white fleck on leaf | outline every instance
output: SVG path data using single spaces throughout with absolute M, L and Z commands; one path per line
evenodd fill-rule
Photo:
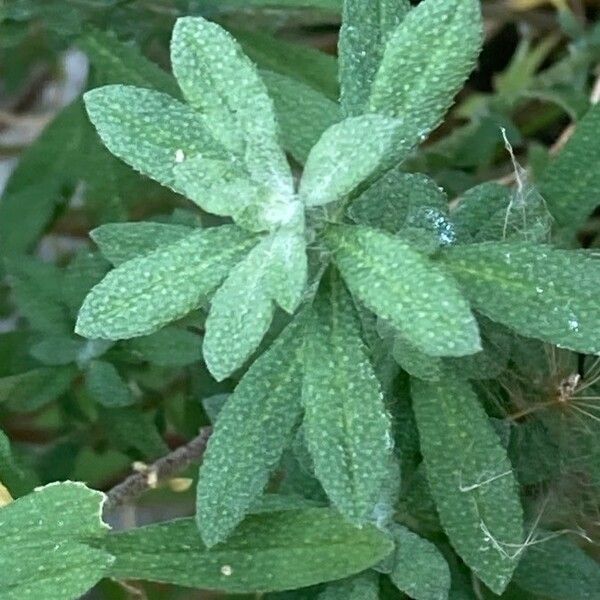
M 187 101 L 205 116 L 207 125 L 215 136 L 231 153 L 241 158 L 254 181 L 270 188 L 285 198 L 289 198 L 293 192 L 293 182 L 291 172 L 285 156 L 278 142 L 278 133 L 272 102 L 256 69 L 231 35 L 217 24 L 198 17 L 185 17 L 177 20 L 173 33 L 171 45 L 171 57 L 174 73 Z

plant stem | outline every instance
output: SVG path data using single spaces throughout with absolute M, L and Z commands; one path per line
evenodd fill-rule
M 154 488 L 161 482 L 169 479 L 195 462 L 200 460 L 204 454 L 212 431 L 212 427 L 203 427 L 198 435 L 188 443 L 179 447 L 172 452 L 162 457 L 146 468 L 131 475 L 108 491 L 106 501 L 104 506 L 105 510 L 111 510 L 117 506 L 131 502 L 150 489 Z

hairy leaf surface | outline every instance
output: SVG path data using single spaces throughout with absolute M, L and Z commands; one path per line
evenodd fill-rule
M 498 595 L 508 585 L 518 561 L 518 549 L 523 540 L 523 514 L 519 498 L 517 484 L 504 448 L 468 382 L 449 376 L 441 382 L 431 383 L 413 379 L 411 386 L 414 410 L 429 483 L 443 526 L 455 550 L 480 579 Z
M 434 264 L 411 248 L 405 241 L 380 231 L 361 226 L 337 226 L 329 229 L 325 238 L 334 253 L 334 259 L 353 294 L 378 315 L 389 320 L 417 347 L 432 356 L 460 356 L 475 353 L 481 349 L 477 325 L 466 301 L 461 295 L 454 281 L 442 273 Z
M 600 353 L 600 308 L 597 297 L 597 283 L 600 279 L 600 263 L 589 252 L 556 250 L 546 246 L 536 246 L 524 243 L 517 244 L 486 243 L 456 247 L 449 250 L 444 262 L 461 285 L 464 292 L 478 310 L 491 319 L 514 329 L 523 335 L 540 339 L 577 351 L 588 353 Z
M 300 399 L 302 380 L 302 366 L 300 353 L 302 341 L 302 323 L 298 320 L 292 322 L 271 348 L 252 365 L 220 412 L 199 475 L 197 499 L 197 521 L 203 541 L 210 547 L 226 538 L 245 516 L 264 488 L 285 447 L 292 440 L 292 431 L 301 411 Z
M 196 231 L 174 243 L 124 263 L 109 273 L 102 281 L 90 291 L 80 310 L 75 331 L 86 338 L 125 339 L 153 333 L 162 326 L 183 316 L 199 307 L 204 296 L 212 292 L 255 241 L 241 230 L 229 225 L 205 230 Z

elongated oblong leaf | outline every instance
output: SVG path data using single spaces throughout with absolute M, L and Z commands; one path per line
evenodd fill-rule
M 341 103 L 346 115 L 351 116 L 359 115 L 367 110 L 372 85 L 379 67 L 389 37 L 405 17 L 411 7 L 409 0 L 374 0 L 367 2 L 363 0 L 346 0 L 343 4 L 342 23 L 338 47 L 341 88 Z
M 393 545 L 384 533 L 369 524 L 358 530 L 350 525 L 337 513 L 329 509 L 307 509 L 258 515 L 248 518 L 228 541 L 210 550 L 201 543 L 193 519 L 184 519 L 109 536 L 103 542 L 101 546 L 117 558 L 109 574 L 120 579 L 146 579 L 193 587 L 243 593 L 275 591 L 299 588 L 348 576 L 366 569 L 376 563 L 392 550 Z
M 318 595 L 318 600 L 379 600 L 379 584 L 377 572 L 369 571 L 351 578 L 346 579 L 328 584 L 324 591 Z
M 588 353 L 600 353 L 600 305 L 598 301 L 598 283 L 600 279 L 600 262 L 587 252 L 558 250 L 545 246 L 538 246 L 527 244 L 484 243 L 451 248 L 445 258 L 445 263 L 461 285 L 464 293 L 478 310 L 491 319 L 514 329 L 523 335 L 540 339 L 577 351 Z
M 482 41 L 482 21 L 479 0 L 425 0 L 409 12 L 390 38 L 385 49 L 380 67 L 373 84 L 370 102 L 371 111 L 401 118 L 421 138 L 437 126 L 474 66 Z
M 330 272 L 325 277 L 306 328 L 304 356 L 304 375 L 302 399 L 305 410 L 304 431 L 309 450 L 314 462 L 315 473 L 332 501 L 341 512 L 352 521 L 362 523 L 370 516 L 378 499 L 383 480 L 388 473 L 387 467 L 392 445 L 389 417 L 385 409 L 382 392 L 360 337 L 360 327 L 351 298 L 336 273 Z
M 82 595 L 102 577 L 115 558 L 103 549 L 91 547 L 91 540 L 98 540 L 106 534 L 107 528 L 101 521 L 100 516 L 103 494 L 89 489 L 82 484 L 67 482 L 47 486 L 17 500 L 0 509 L 0 534 L 2 541 L 2 551 L 0 555 L 0 596 L 7 600 L 36 600 L 40 598 L 74 600 Z
M 176 242 L 185 237 L 193 231 L 191 227 L 161 223 L 145 222 L 117 223 L 105 224 L 91 231 L 90 236 L 99 248 L 103 256 L 115 266 L 119 265 L 141 255 L 147 254 L 162 246 Z
M 87 92 L 84 97 L 87 111 L 103 142 L 110 151 L 135 169 L 164 185 L 178 191 L 173 170 L 182 157 L 201 154 L 209 158 L 228 159 L 230 155 L 207 128 L 202 115 L 186 105 L 163 93 L 141 88 L 121 85 L 110 85 Z
M 179 18 L 173 32 L 171 51 L 173 70 L 187 100 L 192 106 L 205 114 L 207 124 L 213 133 L 230 152 L 243 158 L 245 164 L 254 180 L 271 188 L 288 198 L 293 191 L 292 175 L 284 154 L 278 143 L 278 135 L 272 102 L 256 69 L 229 32 L 214 23 L 199 17 Z
M 293 312 L 301 300 L 307 276 L 307 262 L 304 237 L 299 232 L 282 230 L 263 239 L 249 254 L 245 259 L 233 268 L 227 279 L 212 299 L 211 310 L 206 323 L 206 333 L 203 346 L 205 360 L 210 371 L 219 380 L 224 379 L 243 364 L 257 347 L 271 324 L 276 302 L 289 313 Z
M 334 254 L 334 259 L 353 294 L 378 315 L 389 320 L 417 347 L 432 356 L 460 356 L 475 353 L 481 349 L 477 325 L 466 301 L 461 295 L 455 282 L 440 271 L 434 264 L 414 250 L 405 241 L 380 231 L 360 226 L 334 226 L 327 231 L 326 240 Z
M 464 561 L 485 584 L 499 595 L 508 584 L 518 561 L 518 550 L 523 540 L 523 514 L 519 499 L 517 484 L 504 448 L 468 382 L 448 376 L 443 381 L 435 383 L 413 380 L 411 386 L 414 410 L 429 483 L 443 526 L 453 546 Z
M 330 127 L 322 136 L 312 150 L 307 160 L 300 187 L 300 196 L 306 206 L 321 206 L 340 199 L 350 194 L 363 182 L 374 177 L 384 170 L 405 157 L 411 146 L 410 140 L 400 137 L 403 133 L 401 120 L 378 115 L 364 115 L 357 117 L 350 117 Z
M 232 225 L 194 232 L 174 243 L 124 263 L 109 273 L 87 296 L 80 310 L 75 332 L 92 339 L 125 339 L 152 333 L 164 325 L 185 315 L 199 306 L 203 297 L 214 290 L 255 241 L 241 230 Z
M 240 523 L 264 488 L 285 447 L 292 440 L 292 431 L 301 411 L 300 399 L 302 380 L 302 366 L 300 354 L 302 342 L 302 323 L 294 320 L 269 350 L 254 363 L 220 412 L 200 470 L 197 499 L 197 522 L 203 539 L 209 547 L 223 540 Z

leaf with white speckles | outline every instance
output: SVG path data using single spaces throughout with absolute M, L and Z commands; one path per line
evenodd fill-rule
M 201 542 L 193 519 L 183 519 L 108 536 L 102 545 L 117 558 L 110 575 L 119 579 L 137 578 L 165 582 L 183 586 L 242 593 L 262 592 L 301 588 L 326 581 L 335 580 L 360 572 L 375 564 L 392 551 L 393 545 L 386 535 L 369 524 L 358 530 L 332 509 L 316 509 L 286 511 L 249 517 L 229 540 L 208 551 Z
M 393 558 L 390 577 L 395 586 L 415 600 L 446 600 L 450 589 L 451 579 L 449 567 L 443 556 L 434 544 L 422 538 L 405 527 L 394 523 L 390 532 L 396 543 L 396 548 Z
M 337 122 L 341 120 L 342 116 L 339 105 L 308 85 L 290 77 L 268 71 L 262 71 L 262 76 L 273 100 L 277 118 L 280 128 L 281 144 L 300 164 L 304 164 L 312 148 L 317 142 L 325 130 Z M 300 105 L 302 110 L 297 110 Z
M 263 239 L 241 262 L 232 269 L 227 279 L 212 299 L 210 312 L 207 320 L 203 349 L 207 367 L 216 379 L 223 380 L 241 366 L 256 349 L 271 324 L 276 302 L 289 313 L 293 313 L 302 298 L 307 276 L 307 262 L 304 236 L 298 231 L 281 230 Z
M 411 386 L 414 410 L 429 483 L 443 526 L 455 550 L 480 579 L 497 594 L 501 594 L 508 584 L 518 561 L 518 549 L 523 542 L 523 514 L 519 498 L 517 483 L 506 453 L 485 412 L 468 382 L 448 376 L 441 382 L 431 383 L 413 379 Z
M 302 399 L 305 410 L 304 430 L 309 450 L 314 462 L 315 473 L 333 503 L 347 518 L 357 523 L 364 523 L 371 515 L 378 500 L 383 481 L 388 473 L 388 463 L 392 445 L 389 417 L 385 409 L 382 392 L 360 336 L 360 325 L 351 298 L 336 272 L 332 270 L 325 275 L 308 321 L 305 335 L 304 372 Z
M 318 600 L 379 600 L 379 578 L 377 573 L 370 571 L 361 574 L 357 576 L 328 584 L 324 591 L 317 596 Z
M 2 541 L 2 550 L 0 554 L 0 596 L 6 600 L 69 600 L 78 598 L 104 576 L 114 557 L 105 550 L 90 547 L 92 539 L 96 540 L 105 536 L 107 528 L 100 519 L 101 505 L 104 495 L 87 488 L 82 484 L 68 483 L 52 484 L 19 499 L 0 509 L 0 537 Z
M 102 225 L 90 232 L 90 236 L 99 248 L 103 256 L 115 266 L 119 265 L 141 255 L 147 254 L 157 249 L 158 247 L 176 242 L 192 232 L 192 228 L 185 226 L 151 222 L 132 222 L 128 223 L 113 223 Z
M 188 106 L 162 93 L 146 89 L 120 85 L 111 85 L 89 91 L 84 96 L 87 112 L 107 148 L 116 156 L 137 170 L 164 185 L 177 191 L 174 169 L 180 156 L 192 156 L 198 154 L 217 159 L 226 159 L 230 156 L 225 149 L 213 136 L 205 124 L 203 116 Z
M 375 177 L 395 163 L 405 158 L 412 145 L 403 138 L 403 122 L 397 119 L 372 114 L 348 118 L 330 127 L 323 135 L 311 151 L 306 163 L 300 186 L 300 196 L 306 206 L 321 206 L 348 196 L 362 183 Z
M 174 28 L 171 46 L 171 57 L 174 73 L 188 102 L 206 116 L 206 122 L 214 134 L 229 151 L 242 159 L 253 180 L 268 187 L 286 198 L 293 194 L 293 182 L 291 172 L 285 156 L 278 143 L 278 132 L 274 114 L 273 104 L 255 67 L 245 55 L 239 45 L 228 32 L 216 24 L 199 17 L 179 18 Z
M 410 11 L 388 41 L 379 70 L 374 80 L 370 101 L 370 110 L 402 119 L 423 137 L 437 126 L 473 68 L 482 43 L 482 21 L 479 0 L 426 0 Z
M 585 251 L 556 250 L 550 247 L 524 244 L 485 243 L 456 247 L 447 251 L 444 262 L 461 285 L 465 294 L 479 311 L 491 319 L 512 328 L 523 335 L 539 339 L 583 353 L 600 353 L 600 306 L 598 299 L 600 276 L 600 261 Z
M 372 0 L 368 2 L 361 0 L 345 0 L 343 4 L 342 24 L 338 48 L 341 89 L 341 103 L 346 115 L 355 116 L 365 112 L 368 105 L 372 84 L 379 68 L 385 47 L 390 36 L 402 21 L 411 7 L 409 0 Z
M 466 301 L 461 295 L 455 282 L 444 274 L 436 265 L 410 247 L 405 241 L 380 231 L 361 226 L 334 226 L 326 232 L 326 241 L 334 253 L 334 259 L 353 294 L 378 315 L 391 321 L 411 343 L 431 356 L 461 356 L 475 353 L 481 349 L 477 324 Z
M 300 399 L 302 370 L 300 352 L 302 342 L 301 321 L 297 319 L 289 325 L 269 350 L 252 365 L 220 412 L 200 470 L 197 499 L 197 521 L 203 540 L 210 547 L 226 538 L 245 516 L 262 492 L 285 447 L 292 439 L 292 430 L 301 413 Z
M 185 195 L 206 211 L 221 216 L 231 216 L 238 225 L 255 232 L 274 230 L 298 218 L 301 208 L 299 202 L 274 193 L 269 187 L 252 181 L 244 169 L 227 161 L 213 160 L 198 156 L 185 161 L 176 168 L 176 177 L 179 187 L 184 191 Z
M 212 292 L 251 246 L 256 243 L 255 239 L 234 226 L 224 226 L 205 230 L 195 231 L 180 240 L 122 264 L 111 272 L 91 290 L 80 309 L 75 332 L 91 339 L 125 339 L 153 333 L 168 323 L 184 316 L 200 306 L 204 296 Z

